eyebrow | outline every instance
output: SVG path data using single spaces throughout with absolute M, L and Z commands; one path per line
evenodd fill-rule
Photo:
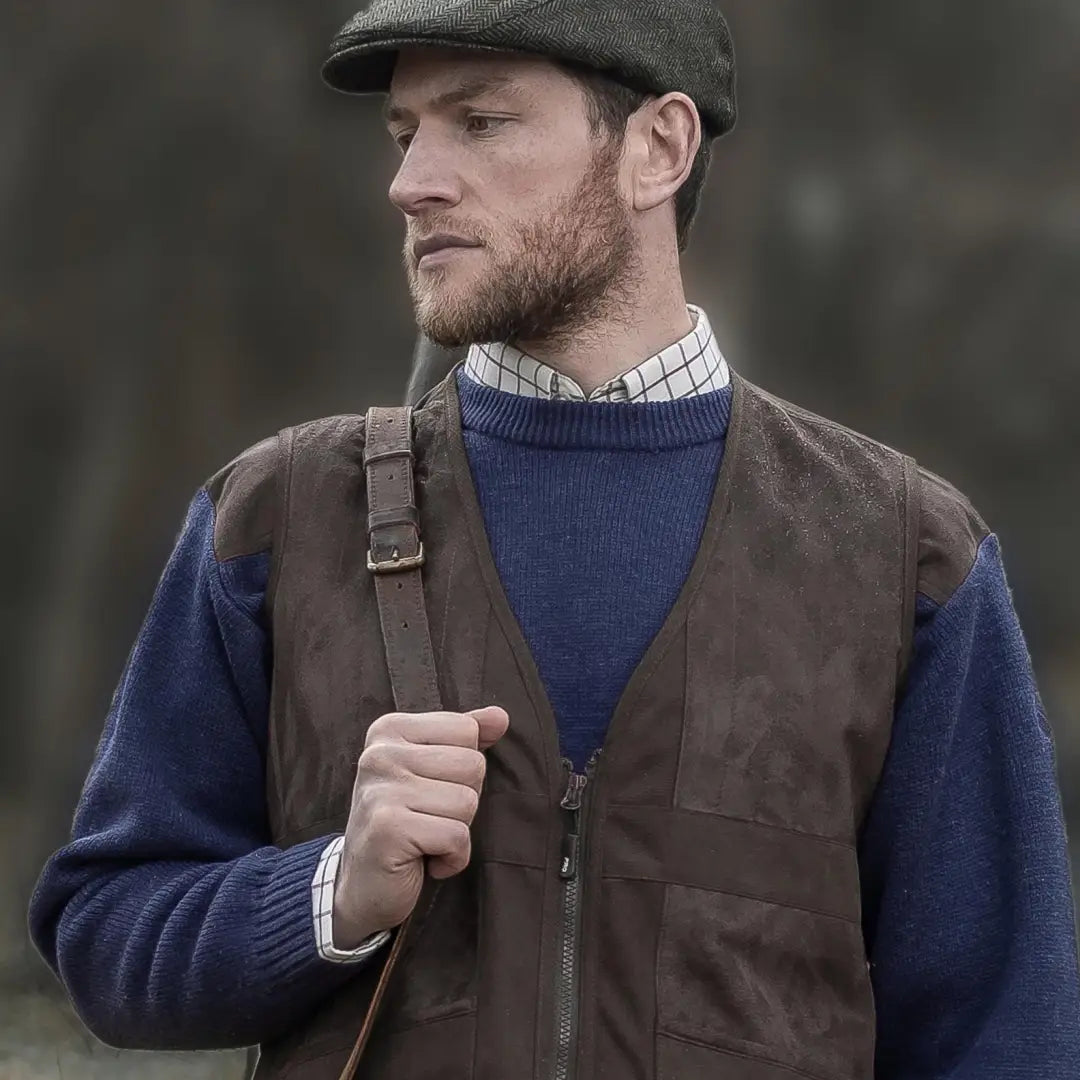
M 468 79 L 457 86 L 436 96 L 429 101 L 429 108 L 442 109 L 465 102 L 497 89 L 513 91 L 519 91 L 520 87 L 511 76 L 491 74 Z M 384 124 L 389 125 L 412 116 L 412 111 L 387 97 L 382 110 Z

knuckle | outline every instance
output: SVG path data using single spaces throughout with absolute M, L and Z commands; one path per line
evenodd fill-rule
M 359 774 L 377 774 L 379 753 L 377 748 L 378 744 L 367 746 L 361 753 L 357 762 L 357 769 Z
M 395 749 L 391 743 L 377 741 L 368 744 L 360 756 L 358 764 L 361 769 L 374 776 L 384 776 L 394 774 L 397 770 Z
M 397 834 L 400 827 L 400 817 L 396 807 L 383 801 L 377 801 L 371 806 L 367 816 L 367 826 L 370 835 L 378 837 L 389 837 Z
M 366 737 L 367 744 L 394 737 L 401 723 L 404 714 L 396 712 L 390 712 L 377 717 L 369 726 Z
M 365 744 L 369 746 L 384 736 L 386 731 L 389 714 L 377 718 L 369 725 L 365 739 Z
M 353 811 L 359 814 L 362 820 L 368 821 L 380 804 L 378 785 L 367 783 L 358 783 L 355 788 L 353 804 Z

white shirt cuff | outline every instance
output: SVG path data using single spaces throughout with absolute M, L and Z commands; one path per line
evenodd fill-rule
M 312 906 L 316 943 L 319 955 L 327 961 L 344 964 L 360 962 L 368 958 L 390 938 L 390 930 L 380 931 L 370 936 L 356 948 L 349 950 L 336 949 L 333 940 L 333 905 L 335 884 L 344 843 L 344 836 L 338 836 L 327 845 L 320 858 L 312 882 Z

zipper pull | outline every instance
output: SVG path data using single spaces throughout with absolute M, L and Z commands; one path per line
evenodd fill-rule
M 578 833 L 565 833 L 563 839 L 559 875 L 561 879 L 569 879 L 574 877 L 577 870 L 579 838 Z
M 561 845 L 559 875 L 561 879 L 570 879 L 576 875 L 578 864 L 579 838 L 579 813 L 582 802 L 583 791 L 587 781 L 587 775 L 575 773 L 571 766 L 564 795 L 560 801 L 560 806 L 569 813 Z
M 587 781 L 587 776 L 571 771 L 565 792 L 560 802 L 562 808 L 575 811 L 580 809 L 583 790 Z

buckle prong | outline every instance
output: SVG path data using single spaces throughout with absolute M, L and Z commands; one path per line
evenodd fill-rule
M 390 560 L 375 561 L 370 546 L 368 551 L 367 568 L 374 573 L 391 573 L 414 568 L 424 565 L 425 560 L 423 543 L 420 541 L 417 555 L 401 558 L 397 547 L 392 548 L 392 554 Z

